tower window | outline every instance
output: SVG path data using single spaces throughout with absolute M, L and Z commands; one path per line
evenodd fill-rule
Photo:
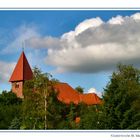
M 17 83 L 15 83 L 15 88 L 19 88 L 19 84 Z

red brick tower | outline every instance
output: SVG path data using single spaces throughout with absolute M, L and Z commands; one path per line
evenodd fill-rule
M 21 54 L 21 55 L 19 59 L 13 72 L 9 81 L 10 82 L 12 83 L 12 92 L 14 92 L 17 96 L 18 97 L 23 98 L 23 87 L 24 81 L 32 79 L 33 75 L 32 71 L 28 62 L 24 53 L 24 50 Z

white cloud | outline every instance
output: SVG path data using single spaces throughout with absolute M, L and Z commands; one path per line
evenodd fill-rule
M 55 48 L 56 49 L 60 47 L 61 46 L 57 46 L 61 43 L 60 42 L 59 38 L 55 38 L 50 36 L 45 37 L 41 37 L 40 35 L 40 37 L 36 36 L 37 37 L 32 37 L 26 40 L 27 44 L 28 47 L 28 45 L 33 48 L 39 48 L 37 49 L 44 48 Z
M 22 25 L 14 30 L 13 33 L 10 33 L 15 37 L 11 43 L 10 41 L 8 45 L 6 45 L 8 46 L 4 48 L 1 53 L 6 54 L 14 53 L 22 50 L 22 45 L 24 41 L 25 44 L 26 40 L 28 40 L 34 37 L 38 37 L 39 39 L 40 35 L 37 30 L 36 26 L 32 25 L 28 25 L 24 24 L 25 25 Z M 29 46 L 24 46 L 27 47 L 31 47 Z
M 121 24 L 119 25 L 123 24 L 124 20 L 125 19 L 121 16 L 116 16 L 118 17 L 111 17 L 113 18 L 109 20 L 108 23 L 111 24 Z
M 140 20 L 140 13 L 137 13 L 133 15 L 130 17 L 135 20 Z
M 5 82 L 6 84 L 9 80 L 11 75 L 14 68 L 16 64 L 17 63 L 11 62 L 11 63 L 0 61 L 0 84 L 1 82 L 4 83 Z
M 92 88 L 91 88 L 86 92 L 89 93 L 94 93 L 98 95 L 100 97 L 102 97 L 102 93 L 97 91 L 93 86 Z
M 106 22 L 99 18 L 100 17 L 95 18 L 87 19 L 77 25 L 74 30 L 63 34 L 61 37 L 42 36 L 38 31 L 36 27 L 32 26 L 24 25 L 18 28 L 17 28 L 15 40 L 8 45 L 2 52 L 8 53 L 18 51 L 22 41 L 26 40 L 27 45 L 32 51 L 28 52 L 30 58 L 33 58 L 35 53 L 34 49 L 41 49 L 36 56 L 43 56 L 35 59 L 41 59 L 40 63 L 44 61 L 44 57 L 46 56 L 45 60 L 46 64 L 52 65 L 56 67 L 56 72 L 68 72 L 89 73 L 93 73 L 110 70 L 114 69 L 117 63 L 121 62 L 125 64 L 132 64 L 140 66 L 139 59 L 140 61 L 140 13 L 136 13 L 136 14 L 129 16 L 124 17 L 120 15 L 111 18 Z
M 95 88 L 93 88 L 93 87 L 89 89 L 87 93 L 96 93 L 97 92 Z
M 98 17 L 97 18 L 87 19 L 79 24 L 75 29 L 75 35 L 77 35 L 81 33 L 87 29 L 93 27 L 97 27 L 101 25 L 102 23 L 103 25 L 103 21 Z
M 63 72 L 67 71 L 71 72 L 92 73 L 108 70 L 112 70 L 116 65 L 116 64 L 120 62 L 127 64 L 140 65 L 139 61 L 140 59 L 140 14 L 137 13 L 129 17 L 125 16 L 127 17 L 117 16 L 110 19 L 106 22 L 102 21 L 100 18 L 90 19 L 84 21 L 77 26 L 74 31 L 71 31 L 62 35 L 58 42 L 58 47 L 48 47 L 48 55 L 46 58 L 46 63 L 52 65 L 56 66 L 58 72 Z M 92 27 L 92 21 L 98 21 L 94 23 Z M 52 37 L 51 40 L 53 42 Z M 54 41 L 55 42 L 56 37 Z

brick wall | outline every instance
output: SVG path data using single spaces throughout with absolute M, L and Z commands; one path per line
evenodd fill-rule
M 12 85 L 12 92 L 16 94 L 17 96 L 18 97 L 23 98 L 23 81 L 18 81 L 20 82 L 13 82 Z

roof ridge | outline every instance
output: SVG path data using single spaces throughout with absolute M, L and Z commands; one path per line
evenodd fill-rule
M 22 55 L 23 59 L 23 65 L 22 63 L 23 67 L 22 65 L 23 68 L 23 74 L 22 72 L 23 80 L 24 82 L 24 51 L 22 51 L 23 57 Z

